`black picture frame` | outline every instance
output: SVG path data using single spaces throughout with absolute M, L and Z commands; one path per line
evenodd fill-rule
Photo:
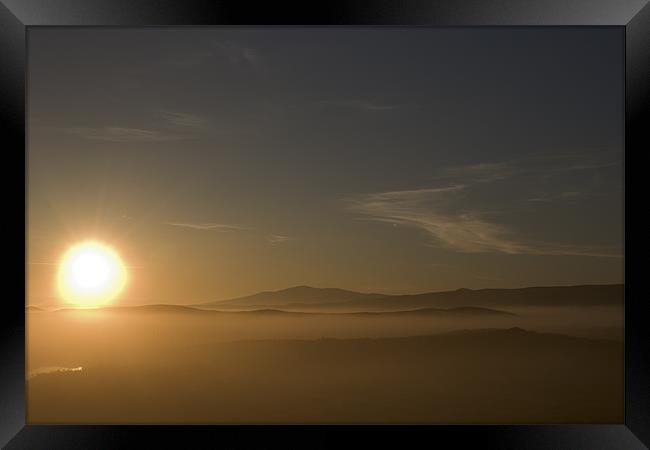
M 465 0 L 445 1 L 423 0 L 383 0 L 311 1 L 303 3 L 188 0 L 0 0 L 0 126 L 2 130 L 3 186 L 3 240 L 8 250 L 5 278 L 15 291 L 3 298 L 0 349 L 0 444 L 7 448 L 86 449 L 131 447 L 140 441 L 150 448 L 166 447 L 193 448 L 199 445 L 255 448 L 275 445 L 289 448 L 332 447 L 352 443 L 352 438 L 361 439 L 364 447 L 379 443 L 404 446 L 416 442 L 429 446 L 481 446 L 504 449 L 612 449 L 643 448 L 650 445 L 650 343 L 647 331 L 648 310 L 644 271 L 648 253 L 648 232 L 645 219 L 644 179 L 648 171 L 647 154 L 650 149 L 650 7 L 647 0 Z M 27 32 L 30 27 L 49 26 L 119 27 L 204 26 L 208 25 L 457 26 L 615 26 L 625 28 L 625 64 L 626 75 L 625 122 L 625 422 L 617 425 L 538 425 L 322 426 L 39 426 L 25 424 L 25 304 L 17 299 L 25 294 L 26 264 L 22 269 L 12 262 L 25 257 L 26 221 L 26 151 L 25 118 L 26 108 Z

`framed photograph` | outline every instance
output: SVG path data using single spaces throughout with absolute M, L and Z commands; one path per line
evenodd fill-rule
M 0 75 L 5 164 L 7 241 L 17 250 L 7 256 L 7 267 L 25 266 L 6 278 L 18 292 L 6 297 L 2 343 L 0 443 L 10 449 L 162 447 L 333 447 L 353 439 L 401 446 L 417 440 L 447 446 L 510 449 L 641 449 L 650 444 L 650 356 L 643 268 L 648 249 L 642 204 L 649 138 L 650 8 L 647 1 L 504 1 L 320 2 L 301 5 L 195 1 L 2 0 L 0 7 Z

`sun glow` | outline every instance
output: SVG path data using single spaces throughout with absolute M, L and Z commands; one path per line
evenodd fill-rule
M 79 306 L 88 307 L 104 305 L 115 299 L 122 291 L 126 285 L 128 277 L 126 268 L 117 252 L 105 244 L 95 241 L 85 241 L 70 248 L 64 255 L 60 263 L 57 281 L 57 285 L 60 296 L 65 302 Z

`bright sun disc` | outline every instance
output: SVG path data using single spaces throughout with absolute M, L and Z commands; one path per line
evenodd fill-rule
M 127 270 L 117 252 L 110 247 L 97 241 L 86 241 L 71 247 L 65 254 L 60 265 L 57 280 L 58 289 L 62 299 L 68 303 L 84 306 L 96 306 L 105 304 L 117 297 L 124 288 L 127 281 Z

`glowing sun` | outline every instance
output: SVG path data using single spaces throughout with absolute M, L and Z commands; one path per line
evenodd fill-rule
M 62 299 L 68 303 L 86 307 L 99 306 L 110 302 L 120 294 L 126 285 L 128 276 L 126 268 L 117 252 L 105 244 L 95 241 L 85 241 L 71 247 L 64 255 L 60 263 L 57 280 L 57 286 Z

